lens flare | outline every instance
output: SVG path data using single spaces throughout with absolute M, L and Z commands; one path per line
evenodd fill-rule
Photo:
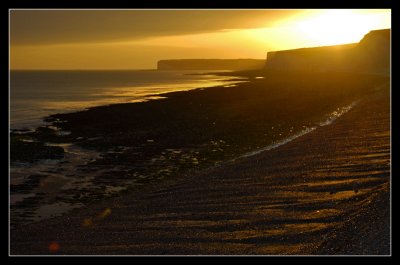
M 60 244 L 57 242 L 54 241 L 50 243 L 48 247 L 49 251 L 52 253 L 58 252 L 60 248 Z

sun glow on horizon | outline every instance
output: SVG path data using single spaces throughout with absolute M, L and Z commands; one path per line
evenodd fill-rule
M 228 32 L 231 36 L 236 35 L 237 40 L 241 39 L 243 50 L 246 46 L 251 50 L 256 51 L 260 54 L 270 51 L 334 45 L 357 43 L 369 32 L 372 30 L 391 28 L 391 23 L 390 10 L 386 9 L 374 10 L 364 10 L 335 9 L 331 10 L 305 10 L 301 13 L 296 15 L 276 22 L 273 26 L 232 31 Z M 225 33 L 224 39 L 231 43 L 229 34 Z
M 267 52 L 281 50 L 355 43 L 359 42 L 370 30 L 391 28 L 391 9 L 314 9 L 308 10 L 304 9 L 289 16 L 274 17 L 273 21 L 267 16 L 261 18 L 256 26 L 249 28 L 235 28 L 221 27 L 217 30 L 213 30 L 202 32 L 195 31 L 191 32 L 164 34 L 150 34 L 146 37 L 136 38 L 129 38 L 130 34 L 126 34 L 127 38 L 92 41 L 88 42 L 83 39 L 76 38 L 73 42 L 50 44 L 27 43 L 22 45 L 10 45 L 10 69 L 154 69 L 158 60 L 167 59 L 183 59 L 216 58 L 226 59 L 247 58 L 261 59 L 266 57 Z M 112 33 L 113 25 L 107 29 Z
M 390 15 L 388 16 L 388 10 L 349 10 L 336 9 L 332 10 L 314 11 L 309 11 L 291 21 L 290 21 L 294 30 L 298 32 L 302 37 L 317 44 L 316 46 L 332 45 L 359 42 L 361 38 L 371 30 L 378 29 L 390 28 Z

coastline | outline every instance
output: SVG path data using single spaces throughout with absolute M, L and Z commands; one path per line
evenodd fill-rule
M 389 177 L 388 161 L 390 141 L 388 87 L 362 100 L 356 107 L 328 126 L 321 127 L 286 144 L 271 150 L 216 167 L 205 169 L 184 178 L 171 178 L 135 193 L 128 194 L 84 207 L 63 216 L 20 227 L 11 231 L 11 254 L 204 254 L 309 254 L 313 252 L 333 254 L 361 254 L 349 243 L 341 249 L 331 249 L 328 244 L 333 238 L 344 237 L 347 229 L 345 223 L 356 222 L 373 235 L 387 242 L 388 236 L 377 234 L 366 226 L 373 216 L 362 217 L 367 221 L 360 222 L 361 216 L 375 203 L 374 196 L 381 197 L 388 193 Z M 55 240 L 61 247 L 58 253 L 49 253 L 47 245 Z M 387 247 L 378 247 L 375 254 L 389 254 Z M 70 118 L 76 116 L 80 119 L 83 113 L 66 115 Z M 100 107 L 94 109 L 110 111 L 110 107 Z M 178 99 L 183 93 L 172 93 Z M 375 208 L 374 215 L 379 214 L 380 210 Z M 95 247 L 89 242 L 100 242 Z M 48 228 L 48 235 L 42 232 Z M 370 148 L 370 143 L 374 143 L 374 148 Z M 101 234 L 106 231 L 107 237 Z
M 88 110 L 72 113 L 56 114 L 47 119 L 52 124 L 21 135 L 11 134 L 11 160 L 25 159 L 30 163 L 38 159 L 46 159 L 51 162 L 49 167 L 25 175 L 25 183 L 11 182 L 11 194 L 26 197 L 12 206 L 11 217 L 13 226 L 50 217 L 52 211 L 43 212 L 42 208 L 49 209 L 55 208 L 67 210 L 122 193 L 140 192 L 146 186 L 215 166 L 238 157 L 283 143 L 319 126 L 324 122 L 328 122 L 342 111 L 345 106 L 370 93 L 376 85 L 387 82 L 385 77 L 341 73 L 273 72 L 266 72 L 263 79 L 255 79 L 249 82 L 232 85 L 163 94 L 164 99 L 138 103 L 129 103 L 95 107 Z M 85 155 L 80 163 L 70 161 L 80 149 L 91 155 Z M 68 144 L 74 148 L 63 148 Z M 28 169 L 33 166 L 28 164 Z
M 235 83 L 235 77 L 221 77 L 219 71 L 213 74 L 191 75 L 192 71 L 135 70 L 15 70 L 10 72 L 10 128 L 18 130 L 33 130 L 40 126 L 46 126 L 42 119 L 52 114 L 61 113 L 68 113 L 82 111 L 92 107 L 123 103 L 131 103 L 159 99 L 158 94 L 176 91 L 186 91 L 203 86 L 208 87 Z M 46 98 L 40 98 L 40 94 L 46 94 Z

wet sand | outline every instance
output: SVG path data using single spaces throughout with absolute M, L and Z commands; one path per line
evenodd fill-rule
M 63 216 L 16 228 L 10 231 L 10 254 L 15 255 L 25 254 L 78 255 L 302 255 L 314 255 L 318 254 L 341 255 L 345 254 L 390 255 L 390 121 L 389 88 L 387 86 L 364 98 L 351 110 L 330 125 L 322 127 L 275 149 L 227 163 L 183 177 L 164 181 L 158 185 L 150 186 L 135 194 L 128 194 L 90 205 L 73 211 Z

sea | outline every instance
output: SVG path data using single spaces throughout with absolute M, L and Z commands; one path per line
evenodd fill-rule
M 44 124 L 43 118 L 52 114 L 78 111 L 96 106 L 120 103 L 136 102 L 159 99 L 161 94 L 169 92 L 189 90 L 198 88 L 233 84 L 238 77 L 219 76 L 198 71 L 171 71 L 149 70 L 101 70 L 94 71 L 90 70 L 72 71 L 57 70 L 47 71 L 33 71 L 17 70 L 10 72 L 10 118 L 10 129 L 26 129 L 31 130 Z M 218 72 L 228 72 L 223 70 Z

